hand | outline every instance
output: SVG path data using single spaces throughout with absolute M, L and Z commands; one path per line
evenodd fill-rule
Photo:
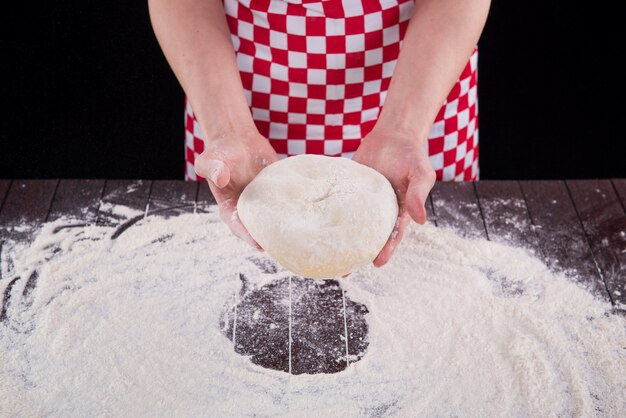
M 436 180 L 436 176 L 429 159 L 425 140 L 420 140 L 413 135 L 403 132 L 395 132 L 391 130 L 382 130 L 374 128 L 365 138 L 354 155 L 353 160 L 377 170 L 389 180 L 397 196 L 399 209 L 398 218 L 394 229 L 387 242 L 373 262 L 375 266 L 380 267 L 388 261 L 402 239 L 404 231 L 411 219 L 420 224 L 425 224 L 426 218 L 425 201 Z
M 234 234 L 260 250 L 262 249 L 251 236 L 240 220 L 237 214 L 237 205 L 239 197 L 244 189 L 264 167 L 278 160 L 278 156 L 267 140 L 257 132 L 243 133 L 233 133 L 219 136 L 205 142 L 205 151 L 195 160 L 195 173 L 207 179 L 211 191 L 217 202 L 221 217 Z

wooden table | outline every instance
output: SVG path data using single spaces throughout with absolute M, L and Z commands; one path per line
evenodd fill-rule
M 481 181 L 474 183 L 437 183 L 426 205 L 430 220 L 440 227 L 454 227 L 464 236 L 486 238 L 525 247 L 533 251 L 552 268 L 573 273 L 593 292 L 614 306 L 616 312 L 623 314 L 626 303 L 626 179 L 608 180 L 526 181 Z M 252 361 L 263 366 L 294 373 L 329 373 L 344 369 L 350 360 L 355 361 L 366 346 L 367 325 L 364 319 L 367 308 L 347 299 L 338 281 L 312 281 L 291 277 L 268 287 L 243 294 L 237 308 L 225 314 L 226 336 L 233 340 L 235 351 L 251 356 Z M 120 204 L 149 213 L 171 212 L 189 212 L 207 207 L 215 202 L 206 184 L 177 181 L 113 180 L 0 180 L 0 257 L 3 243 L 8 239 L 30 240 L 39 224 L 66 216 L 101 225 L 118 226 L 129 222 L 111 209 L 113 204 Z M 260 335 L 243 320 L 235 322 L 234 311 L 242 318 L 259 307 L 263 307 L 261 322 L 265 319 L 274 326 L 274 333 Z M 302 297 L 288 314 L 275 304 L 276 294 L 300 288 Z M 0 268 L 0 280 L 11 280 L 0 297 L 0 321 L 5 321 L 12 285 L 21 278 L 2 277 Z M 345 350 L 345 360 L 337 362 L 335 356 L 319 357 L 320 345 L 329 353 Z M 29 278 L 24 291 L 36 287 L 37 276 Z M 330 319 L 321 322 L 315 309 L 324 311 Z M 10 227 L 25 222 L 33 227 L 14 229 Z M 272 265 L 259 265 L 261 269 L 273 269 Z

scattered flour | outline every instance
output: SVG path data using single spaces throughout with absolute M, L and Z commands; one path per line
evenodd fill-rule
M 101 202 L 99 210 L 107 212 L 119 217 L 124 217 L 129 218 L 143 214 L 145 212 L 139 210 L 120 205 L 116 205 L 112 203 L 108 202 Z
M 112 241 L 113 228 L 95 226 L 62 228 L 68 220 L 45 225 L 31 246 L 17 245 L 10 249 L 11 267 L 2 266 L 0 295 L 11 294 L 0 330 L 0 416 L 285 416 L 623 416 L 626 409 L 626 339 L 624 318 L 610 314 L 610 307 L 564 277 L 551 273 L 543 264 L 524 251 L 483 240 L 470 240 L 432 226 L 412 227 L 391 263 L 380 269 L 369 267 L 340 282 L 351 299 L 368 306 L 369 346 L 363 358 L 340 373 L 296 376 L 260 367 L 234 352 L 232 344 L 219 329 L 219 317 L 241 284 L 237 274 L 244 273 L 257 287 L 285 276 L 286 272 L 262 273 L 248 259 L 251 255 L 266 257 L 231 235 L 214 212 L 168 218 L 147 217 Z M 26 285 L 36 279 L 35 288 Z

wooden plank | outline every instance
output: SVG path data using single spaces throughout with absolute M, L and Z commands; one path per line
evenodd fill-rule
M 541 254 L 538 239 L 531 221 L 521 188 L 517 181 L 483 181 L 475 182 L 476 190 L 488 235 L 491 240 L 505 243 L 511 245 L 524 247 L 537 254 Z
M 95 222 L 96 220 L 100 199 L 104 185 L 104 180 L 60 180 L 56 188 L 56 191 L 50 205 L 50 209 L 46 221 L 53 221 L 65 217 L 86 222 Z M 22 292 L 23 299 L 23 303 L 30 303 L 30 294 L 37 284 L 38 280 L 38 275 L 35 271 L 28 279 Z
M 154 180 L 150 195 L 148 215 L 157 214 L 165 217 L 182 213 L 189 213 L 194 212 L 198 190 L 198 182 L 191 182 L 172 180 Z
M 8 240 L 24 242 L 31 242 L 34 238 L 34 233 L 46 219 L 58 184 L 58 180 L 17 180 L 12 182 L 0 212 L 0 322 L 7 321 L 7 309 L 15 292 L 21 293 L 23 300 L 27 300 L 36 283 L 38 276 L 36 271 L 26 277 L 16 276 L 10 255 L 4 253 Z M 17 285 L 22 286 L 18 289 L 14 290 Z
M 614 188 L 610 180 L 572 180 L 566 182 L 596 261 L 604 280 L 605 285 L 614 304 L 626 310 L 626 215 Z
M 614 179 L 613 178 L 612 183 L 616 191 L 616 192 L 620 198 L 622 205 L 622 206 L 626 211 L 626 179 Z
M 0 211 L 1 211 L 7 194 L 11 184 L 11 180 L 8 180 L 0 179 Z
M 626 213 L 626 179 L 613 179 L 612 182 L 613 186 L 616 191 L 617 195 L 619 196 L 624 213 Z M 617 237 L 619 248 L 621 248 L 622 254 L 626 251 L 626 227 L 624 227 Z M 622 290 L 617 290 L 622 294 L 613 296 L 619 296 L 620 301 L 623 305 L 624 296 L 626 293 L 626 288 L 622 287 Z
M 343 294 L 338 282 L 334 280 L 326 280 L 322 281 L 294 276 L 291 280 L 291 287 L 290 298 L 292 306 L 291 334 L 292 338 L 291 350 L 292 356 L 291 374 L 303 374 L 334 373 L 343 370 L 347 367 L 347 355 L 345 337 L 345 319 L 343 305 Z
M 577 281 L 603 300 L 610 301 L 609 297 L 577 214 L 564 182 L 560 181 L 520 181 L 531 219 L 536 231 L 546 264 L 554 270 L 563 272 Z
M 369 343 L 368 333 L 369 329 L 366 318 L 369 311 L 365 305 L 351 300 L 344 291 L 344 306 L 346 321 L 346 332 L 348 341 L 347 348 L 349 365 L 359 360 L 364 356 Z
M 105 180 L 89 179 L 85 180 L 79 179 L 60 180 L 49 214 L 48 220 L 53 221 L 62 217 L 89 222 L 95 222 L 97 218 L 100 202 L 105 184 Z
M 131 219 L 139 216 L 143 216 L 149 199 L 152 181 L 140 180 L 107 180 L 105 184 L 102 200 L 99 208 L 97 221 L 98 225 L 116 226 L 124 223 Z
M 196 202 L 197 204 L 197 209 L 200 211 L 206 211 L 209 205 L 216 205 L 216 201 L 214 197 L 211 192 L 207 182 L 203 181 L 204 182 L 198 182 L 198 190 Z
M 235 300 L 232 309 L 223 317 L 222 331 L 233 343 L 235 352 L 244 356 L 248 356 L 251 362 L 263 367 L 286 372 L 290 371 L 289 329 L 290 325 L 289 315 L 290 305 L 289 292 L 291 280 L 287 277 L 276 280 L 258 288 L 250 286 L 245 275 L 241 274 L 242 286 L 241 292 Z
M 462 236 L 473 238 L 477 237 L 484 238 L 488 237 L 482 217 L 477 197 L 472 182 L 437 182 L 431 193 L 435 218 L 439 227 L 446 227 L 456 229 Z
M 427 221 L 432 223 L 436 226 L 437 225 L 437 221 L 433 207 L 432 196 L 430 193 L 425 203 L 425 205 L 427 216 Z
M 239 295 L 233 298 L 232 305 L 221 315 L 220 326 L 223 334 L 233 342 L 235 352 L 248 357 L 253 363 L 266 368 L 297 374 L 335 373 L 345 369 L 348 364 L 347 358 L 353 363 L 363 358 L 369 342 L 366 315 L 369 311 L 363 304 L 354 302 L 345 296 L 337 280 L 318 281 L 296 276 L 280 278 L 258 288 L 249 282 L 245 275 L 239 274 L 243 284 Z M 252 260 L 263 273 L 275 274 L 278 268 L 273 262 L 265 260 Z M 346 332 L 350 336 L 346 342 Z
M 194 203 L 197 197 L 199 183 L 195 182 L 176 180 L 156 180 L 153 182 L 150 200 L 151 203 L 164 203 L 168 205 L 177 205 L 181 203 L 187 204 Z
M 0 213 L 0 239 L 9 235 L 13 238 L 25 238 L 32 234 L 46 219 L 59 180 L 15 180 L 11 184 Z

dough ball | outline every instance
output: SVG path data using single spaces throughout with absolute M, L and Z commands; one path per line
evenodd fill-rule
M 394 227 L 398 213 L 397 198 L 389 181 L 374 169 L 345 158 L 310 155 L 300 155 L 278 161 L 263 169 L 241 194 L 238 204 L 239 217 L 252 236 L 268 254 L 289 270 L 303 276 L 313 278 L 332 278 L 347 274 L 373 261 L 388 239 Z

